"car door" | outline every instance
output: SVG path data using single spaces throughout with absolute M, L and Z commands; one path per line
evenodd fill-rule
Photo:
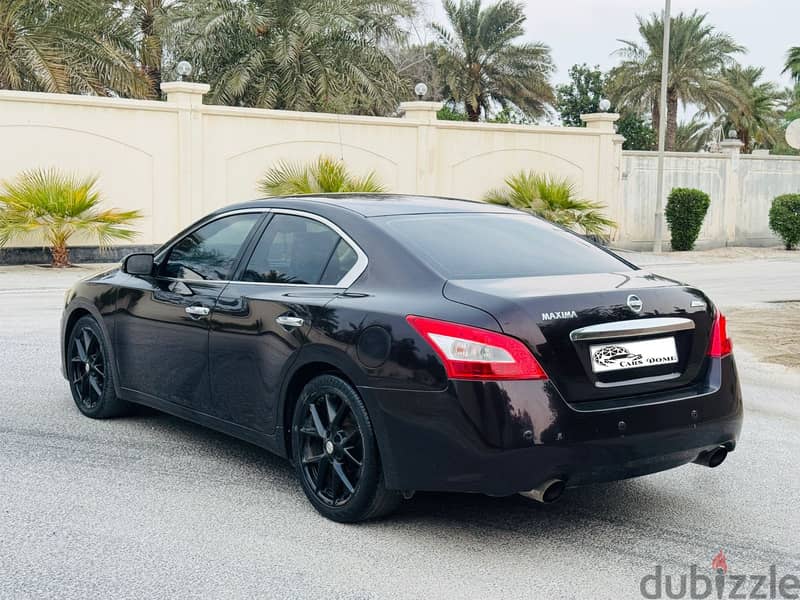
M 240 269 L 236 277 L 222 292 L 212 317 L 210 347 L 212 399 L 218 415 L 244 427 L 271 434 L 275 427 L 275 411 L 284 374 L 295 360 L 312 327 L 325 324 L 327 304 L 350 285 L 366 266 L 366 257 L 357 245 L 332 223 L 315 215 L 276 208 L 246 263 Z
M 266 213 L 262 212 L 243 212 L 217 217 L 200 225 L 159 254 L 153 276 L 124 275 L 127 279 L 120 287 L 117 303 L 115 347 L 122 388 L 142 395 L 186 406 L 201 412 L 209 412 L 208 330 L 210 317 L 219 294 L 236 268 L 249 238 Z

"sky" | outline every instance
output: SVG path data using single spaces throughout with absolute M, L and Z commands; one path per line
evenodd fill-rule
M 617 39 L 639 40 L 635 15 L 664 10 L 664 0 L 528 0 L 524 2 L 527 16 L 525 40 L 544 42 L 550 46 L 557 69 L 552 83 L 563 83 L 567 80 L 569 66 L 578 63 L 598 64 L 605 71 L 619 61 L 612 53 L 621 46 Z M 787 51 L 791 46 L 800 46 L 800 0 L 672 0 L 672 15 L 697 9 L 708 14 L 708 21 L 721 31 L 729 34 L 748 49 L 748 53 L 739 57 L 740 63 L 765 67 L 765 78 L 788 86 L 789 76 L 781 75 Z M 444 13 L 438 0 L 429 0 L 428 14 L 433 20 L 444 21 Z

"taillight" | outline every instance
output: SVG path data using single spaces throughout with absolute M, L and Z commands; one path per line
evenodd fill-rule
M 547 375 L 525 345 L 518 340 L 502 334 L 475 327 L 413 315 L 408 315 L 407 321 L 430 345 L 443 361 L 448 377 L 452 379 L 491 380 L 500 380 L 547 379 Z
M 710 346 L 709 344 L 708 356 L 716 358 L 724 357 L 732 352 L 732 341 L 727 334 L 726 319 L 724 315 L 717 310 L 712 328 Z

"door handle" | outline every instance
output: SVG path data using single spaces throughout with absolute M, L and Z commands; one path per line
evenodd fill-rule
M 276 318 L 276 322 L 281 325 L 285 327 L 302 327 L 305 323 L 304 319 L 299 317 L 285 315 L 281 315 Z
M 198 317 L 203 316 L 208 316 L 210 312 L 210 308 L 203 306 L 187 306 L 184 311 L 189 315 Z

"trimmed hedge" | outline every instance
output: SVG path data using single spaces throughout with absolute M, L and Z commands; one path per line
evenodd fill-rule
M 697 239 L 710 203 L 710 196 L 701 190 L 686 188 L 674 188 L 669 195 L 665 212 L 666 219 L 671 233 L 671 241 L 672 249 L 677 251 L 692 250 Z
M 775 233 L 781 237 L 786 249 L 790 250 L 796 246 L 800 240 L 800 194 L 786 194 L 776 197 L 773 201 L 769 213 L 769 226 Z

